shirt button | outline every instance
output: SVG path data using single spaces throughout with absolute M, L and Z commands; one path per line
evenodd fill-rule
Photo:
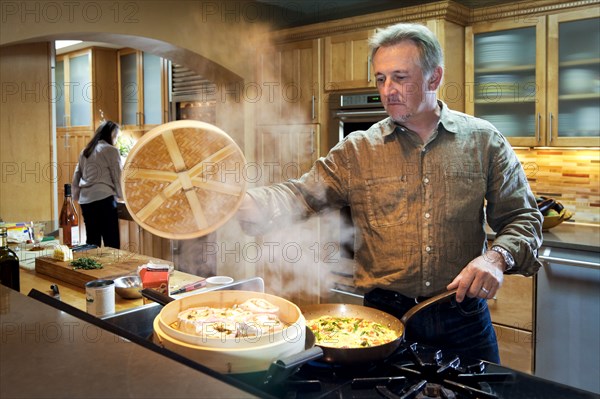
M 428 287 L 432 284 L 428 281 L 424 283 L 426 284 L 425 285 Z
M 428 184 L 430 182 L 429 178 L 425 177 L 423 180 L 424 184 Z
M 428 219 L 431 217 L 430 213 L 425 213 L 424 216 L 427 220 Z
M 431 248 L 432 247 L 428 246 L 425 248 L 426 252 L 429 252 L 427 253 L 431 252 Z

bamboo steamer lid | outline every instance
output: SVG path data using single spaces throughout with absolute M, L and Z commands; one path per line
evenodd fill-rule
M 225 132 L 213 125 L 199 121 L 182 120 L 171 122 L 158 126 L 147 133 L 137 142 L 128 155 L 122 176 L 123 194 L 126 206 L 133 219 L 144 229 L 160 237 L 171 239 L 189 239 L 207 235 L 227 222 L 237 211 L 245 193 L 246 185 L 242 173 L 246 163 L 243 153 L 237 145 Z

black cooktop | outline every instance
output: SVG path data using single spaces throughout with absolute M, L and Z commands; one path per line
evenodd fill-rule
M 268 395 L 283 398 L 386 398 L 418 399 L 441 398 L 459 399 L 466 398 L 490 399 L 494 398 L 531 399 L 599 398 L 598 395 L 542 379 L 495 364 L 473 359 L 465 359 L 414 343 L 404 345 L 394 354 L 383 361 L 377 363 L 357 364 L 351 367 L 312 361 L 301 366 L 297 372 L 275 386 L 264 385 L 262 376 L 252 375 L 240 375 L 233 377 L 264 391 Z

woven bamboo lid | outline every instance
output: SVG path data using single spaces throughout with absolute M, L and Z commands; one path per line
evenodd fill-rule
M 210 124 L 198 121 L 183 120 L 171 122 L 158 126 L 147 133 L 137 142 L 128 155 L 122 176 L 122 184 L 125 203 L 133 219 L 143 228 L 158 236 L 170 239 L 189 239 L 206 235 L 220 227 L 232 217 L 240 206 L 246 187 L 242 172 L 246 162 L 243 153 L 233 140 L 222 130 Z

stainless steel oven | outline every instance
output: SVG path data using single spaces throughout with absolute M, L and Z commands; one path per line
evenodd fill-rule
M 366 130 L 373 124 L 385 118 L 387 115 L 381 102 L 380 95 L 374 90 L 362 92 L 339 92 L 331 94 L 329 98 L 330 120 L 331 131 L 330 144 L 334 144 L 352 132 L 358 130 Z

